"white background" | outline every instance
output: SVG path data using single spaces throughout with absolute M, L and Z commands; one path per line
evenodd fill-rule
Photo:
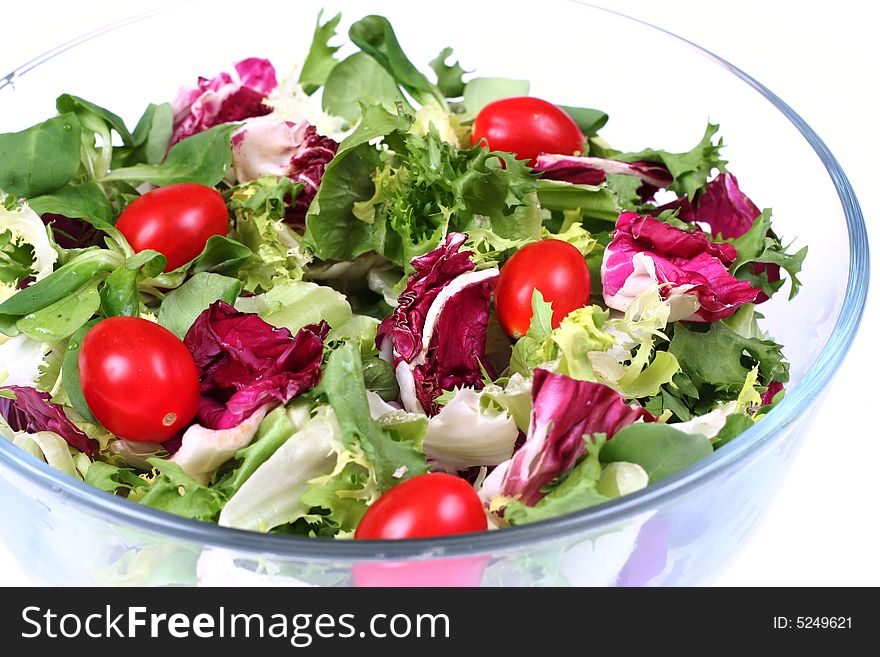
M 873 246 L 880 248 L 878 176 L 880 172 L 880 58 L 873 3 L 854 0 L 837 0 L 833 3 L 755 0 L 722 1 L 596 0 L 602 5 L 658 25 L 709 49 L 760 80 L 794 108 L 827 143 L 848 174 L 863 207 Z M 875 282 L 859 337 L 829 392 L 820 414 L 775 503 L 737 558 L 716 578 L 717 585 L 880 585 L 880 435 L 877 409 L 880 390 L 880 348 L 876 339 L 880 300 L 874 264 Z M 75 2 L 28 2 L 7 8 L 0 48 L 0 71 L 6 71 L 72 37 L 119 18 L 144 11 L 150 3 L 127 0 L 79 0 Z M 5 566 L 3 586 L 28 584 L 28 574 Z M 10 560 L 0 545 L 0 564 Z

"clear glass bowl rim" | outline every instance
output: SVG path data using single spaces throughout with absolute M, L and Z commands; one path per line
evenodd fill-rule
M 637 493 L 580 512 L 504 530 L 426 539 L 398 541 L 341 541 L 259 533 L 228 528 L 175 516 L 110 495 L 65 475 L 4 440 L 0 440 L 0 463 L 51 494 L 58 495 L 113 523 L 123 522 L 175 539 L 257 555 L 326 562 L 388 560 L 401 560 L 445 556 L 461 556 L 511 550 L 601 529 L 662 505 L 664 501 L 710 483 L 768 442 L 794 420 L 823 392 L 842 362 L 856 334 L 866 301 L 869 277 L 869 250 L 865 220 L 853 189 L 839 163 L 823 141 L 795 111 L 769 89 L 737 67 L 700 46 L 669 31 L 610 9 L 577 0 L 562 0 L 593 10 L 609 13 L 663 33 L 686 44 L 753 88 L 780 111 L 801 133 L 825 166 L 839 197 L 847 224 L 850 264 L 842 311 L 827 343 L 802 380 L 768 416 L 718 452 L 674 476 Z M 40 64 L 98 36 L 175 8 L 179 3 L 109 24 L 65 43 L 33 59 L 0 78 L 0 90 Z

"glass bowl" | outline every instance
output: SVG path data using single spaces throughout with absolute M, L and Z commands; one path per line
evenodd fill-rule
M 269 57 L 281 72 L 299 62 L 307 51 L 318 7 L 324 6 L 326 16 L 343 10 L 343 28 L 367 12 L 388 15 L 412 61 L 426 63 L 449 44 L 459 59 L 480 74 L 532 80 L 531 94 L 561 103 L 601 108 L 612 116 L 602 135 L 618 148 L 633 150 L 650 145 L 673 151 L 689 149 L 701 136 L 707 119 L 721 124 L 729 165 L 750 197 L 774 210 L 775 229 L 788 241 L 809 245 L 801 293 L 789 304 L 783 292 L 762 307 L 770 333 L 785 346 L 793 377 L 786 398 L 768 417 L 702 462 L 641 492 L 576 514 L 502 531 L 425 540 L 360 542 L 320 540 L 245 532 L 179 518 L 105 494 L 48 467 L 0 439 L 0 538 L 28 572 L 46 584 L 94 584 L 347 585 L 351 584 L 572 585 L 694 584 L 708 581 L 745 541 L 779 486 L 858 327 L 868 284 L 868 247 L 863 217 L 849 182 L 825 144 L 795 112 L 763 85 L 720 58 L 667 32 L 605 10 L 572 2 L 513 3 L 448 1 L 426 21 L 409 3 L 353 2 L 304 3 L 264 2 L 248 17 L 238 2 L 187 3 L 101 28 L 29 62 L 0 80 L 0 131 L 19 130 L 52 114 L 55 96 L 67 91 L 117 111 L 132 126 L 146 103 L 172 99 L 178 86 L 217 72 L 246 56 Z M 464 16 L 481 30 L 462 29 Z M 676 77 L 655 74 L 659 63 Z M 503 10 L 505 21 L 492 20 Z

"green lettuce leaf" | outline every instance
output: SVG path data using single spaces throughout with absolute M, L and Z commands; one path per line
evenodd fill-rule
M 504 410 L 513 418 L 520 431 L 527 434 L 529 427 L 532 407 L 531 390 L 531 379 L 525 377 L 518 373 L 514 373 L 507 379 L 502 378 L 486 385 L 481 394 L 481 401 L 484 405 L 489 404 L 494 404 L 498 410 Z
M 140 477 L 131 468 L 122 468 L 100 461 L 94 461 L 88 467 L 84 480 L 88 484 L 114 494 L 121 490 L 127 491 L 146 488 L 150 485 L 146 480 Z
M 579 250 L 586 258 L 593 252 L 598 243 L 591 233 L 585 229 L 579 221 L 569 221 L 567 217 L 557 232 L 553 232 L 542 226 L 541 239 L 554 239 L 567 242 Z
M 754 303 L 744 304 L 732 315 L 720 321 L 743 337 L 748 338 L 767 339 L 767 334 L 758 326 L 758 320 L 763 319 L 763 315 L 757 311 L 756 306 Z
M 785 384 L 789 378 L 789 365 L 785 360 L 779 344 L 758 333 L 758 337 L 746 337 L 753 334 L 753 311 L 745 309 L 744 314 L 731 324 L 724 321 L 707 326 L 676 324 L 669 350 L 681 363 L 682 371 L 674 376 L 670 385 L 664 385 L 660 393 L 644 404 L 652 413 L 659 414 L 667 410 L 683 421 L 708 413 L 726 402 L 738 402 L 738 413 L 750 407 L 752 411 L 770 382 L 777 381 Z M 730 326 L 747 334 L 743 335 Z
M 752 368 L 757 365 L 762 380 L 766 383 L 777 381 L 785 383 L 789 378 L 789 365 L 784 359 L 780 345 L 774 341 L 743 337 L 723 323 L 712 323 L 705 331 L 692 330 L 683 324 L 677 324 L 668 351 L 676 356 L 684 372 L 696 386 L 707 386 L 716 391 L 729 394 L 734 398 L 741 391 Z
M 66 217 L 83 219 L 101 230 L 114 219 L 109 200 L 95 183 L 84 183 L 76 185 L 67 185 L 49 194 L 35 197 L 29 201 L 30 207 L 39 214 L 50 213 L 60 214 Z
M 560 359 L 556 371 L 578 380 L 596 381 L 589 352 L 604 352 L 615 344 L 614 337 L 601 329 L 608 318 L 608 312 L 594 305 L 577 309 L 564 318 L 557 329 L 551 333 L 550 338 L 559 349 Z
M 234 304 L 241 289 L 241 282 L 236 279 L 208 272 L 199 272 L 181 286 L 171 291 L 164 299 L 159 309 L 158 322 L 180 338 L 183 339 L 189 329 L 201 313 L 220 298 L 230 305 Z
M 338 13 L 324 24 L 321 23 L 323 9 L 318 12 L 312 43 L 301 70 L 299 78 L 299 82 L 306 94 L 311 95 L 323 85 L 338 62 L 335 58 L 335 53 L 339 50 L 339 46 L 332 46 L 328 43 L 336 34 L 336 29 L 341 19 L 341 13 Z
M 342 441 L 348 449 L 363 452 L 370 467 L 374 469 L 379 490 L 383 492 L 403 480 L 427 471 L 427 464 L 419 446 L 414 444 L 395 440 L 389 432 L 372 419 L 366 394 L 360 354 L 354 345 L 348 343 L 332 351 L 328 359 L 325 372 L 319 387 L 319 392 L 324 394 L 333 408 L 342 431 Z
M 58 254 L 52 246 L 46 227 L 36 212 L 25 204 L 15 204 L 10 207 L 0 204 L 0 282 L 9 288 L 10 297 L 14 292 L 18 282 L 31 275 L 38 281 L 50 275 L 58 258 Z
M 102 178 L 100 182 L 120 181 L 139 182 L 147 182 L 162 186 L 178 183 L 195 183 L 213 187 L 222 180 L 232 161 L 230 142 L 231 135 L 240 125 L 224 123 L 182 140 L 172 147 L 163 161 L 158 164 L 139 164 L 113 170 Z
M 228 499 L 237 492 L 248 478 L 280 448 L 308 419 L 308 403 L 296 403 L 289 409 L 280 406 L 268 414 L 261 423 L 254 438 L 248 446 L 241 449 L 235 454 L 233 469 L 224 468 L 224 472 L 216 475 L 217 480 L 213 487 Z
M 535 289 L 532 295 L 532 314 L 529 327 L 525 335 L 518 339 L 513 349 L 510 364 L 510 371 L 525 377 L 530 378 L 534 369 L 552 359 L 553 355 L 552 346 L 547 342 L 552 332 L 552 308 L 551 303 L 545 301 L 540 291 Z
M 361 354 L 365 358 L 377 353 L 375 342 L 376 335 L 380 320 L 370 316 L 355 314 L 344 322 L 332 328 L 326 339 L 326 343 L 333 348 L 347 342 L 357 345 Z
M 457 61 L 452 64 L 446 64 L 447 60 L 452 56 L 452 48 L 446 46 L 438 55 L 435 59 L 430 62 L 430 66 L 437 76 L 437 86 L 444 95 L 448 98 L 456 98 L 461 97 L 464 93 L 465 85 L 463 81 L 463 76 L 466 72 Z
M 340 467 L 328 474 L 312 480 L 308 488 L 301 496 L 301 502 L 311 510 L 304 518 L 310 525 L 313 532 L 322 534 L 353 533 L 368 507 L 377 498 L 374 484 L 370 479 L 370 470 L 364 466 L 362 462 L 340 460 Z
M 537 184 L 537 193 L 541 207 L 561 213 L 568 211 L 577 211 L 584 225 L 592 230 L 600 230 L 606 227 L 613 226 L 619 216 L 621 207 L 617 197 L 607 185 L 595 186 L 545 179 L 541 178 Z
M 525 233 L 536 239 L 540 236 L 540 215 L 534 194 L 537 184 L 534 174 L 522 163 L 505 153 L 492 153 L 480 147 L 460 150 L 443 140 L 433 130 L 424 136 L 395 131 L 384 138 L 393 151 L 381 154 L 369 144 L 358 144 L 332 161 L 326 170 L 321 188 L 308 213 L 306 239 L 319 258 L 347 260 L 372 250 L 411 272 L 411 259 L 435 248 L 450 229 L 467 233 L 471 226 L 490 229 L 504 239 L 521 242 Z
M 32 269 L 35 260 L 34 247 L 16 235 L 4 225 L 0 223 L 0 229 L 7 228 L 4 232 L 0 233 L 0 282 L 6 286 L 10 294 L 14 293 L 18 282 L 32 275 Z
M 160 458 L 151 458 L 147 460 L 158 473 L 152 482 L 146 494 L 138 500 L 141 504 L 178 515 L 199 520 L 209 521 L 214 519 L 220 511 L 225 500 L 219 492 L 211 488 L 204 486 L 188 475 L 176 463 Z
M 723 140 L 719 138 L 717 142 L 712 141 L 720 126 L 709 123 L 701 140 L 693 149 L 684 153 L 671 153 L 663 150 L 647 149 L 638 152 L 628 153 L 610 150 L 597 156 L 608 157 L 626 162 L 648 161 L 661 163 L 666 166 L 673 178 L 673 183 L 666 188 L 681 196 L 686 195 L 692 200 L 695 192 L 706 184 L 714 169 L 724 173 L 726 161 L 720 158 L 720 150 L 723 146 Z
M 735 413 L 728 416 L 723 427 L 716 436 L 713 441 L 713 446 L 717 449 L 725 445 L 751 427 L 755 422 L 754 418 L 743 413 Z
M 111 168 L 115 168 L 143 163 L 150 164 L 159 164 L 165 158 L 173 132 L 173 111 L 169 103 L 155 104 L 151 103 L 147 107 L 138 122 L 132 134 L 132 143 L 131 147 L 114 148 L 113 157 Z
M 791 282 L 789 300 L 798 293 L 801 284 L 798 277 L 808 250 L 806 246 L 792 255 L 771 230 L 771 212 L 769 208 L 756 218 L 748 232 L 729 242 L 737 249 L 737 258 L 730 268 L 731 273 L 739 279 L 749 282 L 753 287 L 760 289 L 769 297 L 782 287 L 784 280 L 770 281 L 766 271 L 754 272 L 753 263 L 765 263 L 774 264 L 786 271 Z
M 307 515 L 310 509 L 300 498 L 308 489 L 313 479 L 330 473 L 347 452 L 341 441 L 341 431 L 331 408 L 325 405 L 315 408 L 312 415 L 292 434 L 273 436 L 270 444 L 264 446 L 272 447 L 278 438 L 284 441 L 257 466 L 225 504 L 219 518 L 219 525 L 264 532 L 296 521 Z M 267 441 L 270 434 L 266 434 L 253 444 L 256 449 L 251 454 L 267 455 L 258 446 Z
M 322 96 L 322 108 L 327 113 L 344 118 L 351 124 L 357 123 L 364 113 L 364 107 L 381 107 L 392 113 L 399 105 L 413 111 L 394 79 L 374 58 L 363 52 L 357 52 L 336 65 L 328 77 Z
M 21 317 L 16 323 L 17 330 L 36 340 L 46 342 L 60 341 L 69 337 L 88 321 L 99 309 L 101 301 L 98 289 L 101 280 L 96 279 L 89 282 L 71 294 L 41 309 Z
M 503 78 L 474 78 L 465 85 L 463 92 L 463 98 L 464 112 L 461 120 L 473 120 L 483 107 L 494 101 L 506 98 L 529 95 L 529 81 Z
M 364 145 L 377 138 L 405 132 L 413 125 L 414 118 L 407 110 L 406 104 L 398 104 L 393 112 L 380 105 L 368 105 L 363 108 L 363 117 L 355 129 L 341 142 L 337 151 L 337 155 L 327 167 L 332 167 L 334 162 L 344 153 L 358 146 Z M 325 176 L 322 180 L 322 188 L 326 177 L 326 170 Z
M 363 360 L 364 381 L 366 389 L 376 393 L 385 401 L 394 401 L 398 399 L 400 391 L 399 387 L 392 365 L 386 361 L 376 356 L 370 356 Z
M 364 142 L 341 151 L 326 167 L 320 188 L 309 208 L 306 219 L 305 242 L 318 258 L 325 260 L 349 260 L 371 251 L 384 252 L 384 238 L 374 224 L 358 220 L 354 213 L 355 203 L 367 201 L 374 196 L 376 189 L 372 177 L 380 163 L 380 156 L 377 149 Z
M 52 431 L 38 431 L 33 433 L 21 432 L 12 432 L 0 416 L 0 435 L 36 458 L 45 462 L 51 467 L 77 479 L 83 479 L 80 471 L 73 457 L 73 453 L 82 454 L 69 446 L 67 442 L 59 435 Z M 83 454 L 83 458 L 88 462 L 88 457 Z
M 382 65 L 401 87 L 422 105 L 435 103 L 445 108 L 446 104 L 443 93 L 418 70 L 407 57 L 402 48 L 389 21 L 384 17 L 376 15 L 368 15 L 350 26 L 349 35 L 352 42 Z
M 598 131 L 607 123 L 609 116 L 604 112 L 596 109 L 559 105 L 559 107 L 569 115 L 575 122 L 581 130 L 585 137 L 595 137 Z
M 535 367 L 540 366 L 576 379 L 598 382 L 613 388 L 631 400 L 656 396 L 663 385 L 671 383 L 680 368 L 677 358 L 669 352 L 656 349 L 656 344 L 667 339 L 663 332 L 669 316 L 669 305 L 660 296 L 658 287 L 645 290 L 629 307 L 623 317 L 608 319 L 608 311 L 594 305 L 577 309 L 564 318 L 557 329 L 549 330 L 550 304 L 535 306 L 533 296 L 533 317 L 529 333 L 515 345 L 510 370 L 528 376 Z

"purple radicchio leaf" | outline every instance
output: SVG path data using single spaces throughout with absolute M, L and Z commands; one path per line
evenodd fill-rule
M 762 405 L 766 406 L 772 403 L 776 395 L 780 392 L 784 390 L 784 384 L 778 381 L 773 381 L 767 386 L 767 390 L 761 395 Z
M 236 132 L 231 139 L 234 167 L 237 178 L 242 183 L 266 176 L 285 177 L 304 184 L 287 219 L 295 225 L 304 224 L 305 215 L 319 187 L 326 167 L 336 154 L 338 143 L 332 139 L 319 134 L 314 126 L 305 121 L 296 124 L 288 121 L 273 121 L 265 120 L 248 123 Z
M 578 184 L 597 185 L 605 180 L 606 174 L 634 176 L 642 180 L 643 184 L 638 191 L 640 197 L 646 202 L 652 199 L 657 190 L 671 184 L 674 178 L 663 164 L 651 162 L 626 162 L 596 157 L 564 155 L 543 153 L 537 157 L 534 169 L 543 173 L 545 178 Z
M 384 355 L 394 365 L 404 407 L 411 412 L 423 411 L 433 416 L 440 409 L 434 400 L 445 390 L 466 386 L 481 388 L 483 381 L 481 366 L 489 370 L 485 355 L 490 303 L 498 275 L 497 268 L 475 271 L 470 251 L 459 251 L 467 236 L 451 232 L 438 248 L 412 261 L 414 269 L 393 313 L 382 323 L 377 334 L 377 344 Z
M 267 59 L 249 58 L 235 64 L 236 76 L 224 72 L 211 79 L 199 78 L 196 88 L 181 88 L 171 105 L 174 115 L 174 131 L 169 147 L 183 139 L 223 123 L 234 122 L 268 114 L 272 110 L 263 102 L 277 86 L 277 82 L 274 68 Z
M 603 432 L 609 440 L 622 428 L 639 420 L 653 422 L 657 418 L 637 404 L 629 405 L 619 393 L 604 385 L 575 379 L 541 369 L 535 369 L 532 390 L 532 412 L 529 431 L 525 442 L 514 454 L 506 470 L 501 487 L 501 494 L 508 497 L 517 497 L 526 505 L 534 505 L 543 497 L 542 488 L 571 469 L 586 452 L 587 446 L 584 437 Z
M 326 322 L 305 326 L 294 337 L 286 328 L 275 328 L 255 314 L 242 313 L 222 301 L 217 301 L 201 314 L 186 334 L 184 342 L 193 355 L 200 374 L 200 394 L 198 422 L 209 429 L 227 429 L 238 425 L 264 404 L 283 404 L 299 394 L 313 388 L 320 381 L 323 343 L 329 329 Z
M 9 390 L 15 393 L 15 400 L 0 397 L 0 414 L 12 430 L 33 433 L 40 431 L 50 431 L 59 435 L 70 445 L 91 457 L 97 452 L 99 442 L 90 438 L 70 421 L 61 406 L 50 402 L 50 395 L 30 387 L 6 386 L 2 390 Z
M 725 239 L 737 238 L 748 232 L 754 221 L 761 213 L 758 208 L 739 188 L 737 179 L 731 173 L 721 173 L 695 194 L 693 202 L 685 196 L 659 207 L 658 212 L 673 209 L 679 210 L 679 218 L 688 222 L 698 222 L 708 225 L 711 233 Z
M 659 207 L 658 212 L 673 209 L 679 210 L 679 218 L 688 222 L 698 222 L 708 226 L 711 233 L 724 239 L 735 239 L 748 232 L 761 211 L 740 189 L 736 177 L 729 173 L 721 173 L 696 194 L 692 202 L 686 196 Z M 756 275 L 766 271 L 769 283 L 780 280 L 781 274 L 780 265 L 773 263 L 753 263 L 749 266 Z M 769 298 L 761 291 L 754 303 L 762 303 Z
M 730 274 L 727 268 L 737 257 L 736 249 L 732 245 L 712 243 L 702 230 L 685 231 L 651 217 L 643 217 L 631 212 L 623 212 L 618 219 L 612 239 L 605 251 L 601 271 L 604 300 L 610 308 L 625 311 L 629 305 L 647 286 L 659 283 L 661 294 L 675 303 L 670 321 L 682 320 L 712 322 L 731 315 L 743 304 L 755 301 L 761 291 L 744 281 L 740 281 Z

